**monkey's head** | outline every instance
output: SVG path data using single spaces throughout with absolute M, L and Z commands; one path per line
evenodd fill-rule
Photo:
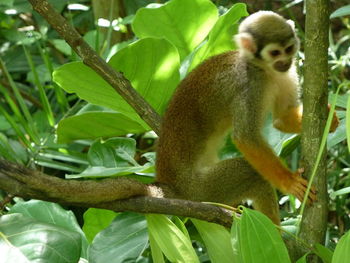
M 248 59 L 253 60 L 258 64 L 279 72 L 284 72 L 288 71 L 292 64 L 294 56 L 299 47 L 299 41 L 295 33 L 293 21 L 285 19 L 276 13 L 269 11 L 260 11 L 247 17 L 239 26 L 239 33 L 234 37 L 242 55 Z

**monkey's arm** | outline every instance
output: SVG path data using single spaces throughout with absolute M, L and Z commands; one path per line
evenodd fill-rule
M 284 110 L 285 111 L 278 112 L 274 112 L 274 121 L 273 123 L 274 127 L 285 133 L 301 133 L 301 128 L 302 114 L 303 110 L 302 105 L 297 105 L 299 106 L 289 107 Z M 338 126 L 339 124 L 339 120 L 335 111 L 334 113 L 330 129 L 330 132 L 334 132 Z M 330 107 L 328 104 L 328 109 L 330 109 Z
M 262 100 L 256 97 L 263 97 L 257 92 L 246 98 L 245 102 L 241 102 L 238 108 L 235 109 L 234 117 L 233 138 L 236 145 L 250 164 L 267 180 L 278 189 L 285 193 L 289 193 L 295 195 L 299 200 L 303 200 L 304 195 L 307 187 L 307 181 L 300 176 L 301 172 L 300 171 L 293 172 L 283 165 L 281 161 L 269 146 L 262 136 L 260 131 L 263 124 L 264 116 L 262 112 L 264 107 Z M 315 199 L 315 193 L 312 191 L 309 195 L 309 200 L 311 201 Z
M 304 195 L 307 187 L 308 182 L 300 176 L 302 171 L 300 170 L 293 172 L 286 168 L 272 150 L 266 143 L 262 141 L 258 144 L 251 142 L 253 141 L 242 139 L 235 139 L 235 143 L 238 148 L 242 153 L 248 162 L 268 181 L 274 186 L 284 193 L 294 194 L 299 200 L 303 200 Z M 309 195 L 309 200 L 312 201 L 315 199 L 315 194 L 312 190 Z
M 302 110 L 302 105 L 298 105 L 300 106 L 289 107 L 287 108 L 283 111 L 275 111 L 274 114 L 274 119 L 273 123 L 274 127 L 283 132 L 288 133 L 299 133 L 301 132 Z

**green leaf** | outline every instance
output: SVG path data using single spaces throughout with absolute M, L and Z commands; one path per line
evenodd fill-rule
M 98 178 L 134 174 L 132 173 L 146 174 L 153 173 L 154 164 L 151 162 L 145 164 L 141 166 L 133 159 L 136 152 L 136 143 L 134 139 L 128 138 L 112 138 L 105 141 L 98 140 L 93 143 L 89 150 L 88 155 L 90 166 L 82 172 L 78 174 L 66 175 L 66 178 L 72 179 L 73 178 L 80 178 L 84 177 L 89 178 Z
M 89 263 L 110 262 L 123 262 L 127 260 L 131 262 L 136 262 L 136 259 L 141 255 L 148 243 L 147 226 L 144 216 L 132 213 L 123 213 L 118 215 L 108 227 L 96 235 L 89 249 Z
M 159 113 L 163 112 L 179 80 L 179 60 L 177 51 L 169 42 L 163 39 L 142 39 L 121 50 L 113 56 L 109 63 L 115 70 L 123 72 L 126 77 L 130 80 L 132 85 L 158 112 Z M 112 87 L 92 70 L 81 62 L 74 62 L 62 66 L 56 70 L 53 75 L 53 79 L 57 83 L 65 90 L 70 93 L 75 93 L 81 98 L 91 103 L 109 108 L 117 111 L 133 121 L 138 123 L 147 129 L 149 128 L 132 108 Z
M 229 263 L 233 262 L 234 258 L 232 247 L 231 245 L 230 234 L 227 229 L 222 226 L 216 224 L 203 221 L 195 219 L 191 219 L 196 228 L 201 236 L 208 251 L 209 256 L 211 260 L 211 262 L 216 263 L 225 263 L 225 262 Z
M 72 48 L 68 45 L 66 41 L 62 39 L 53 39 L 50 41 L 55 48 L 67 56 L 71 56 L 72 52 Z
M 37 200 L 31 200 L 26 202 L 20 202 L 16 204 L 11 208 L 10 213 L 20 213 L 39 222 L 46 223 L 61 227 L 71 232 L 79 233 L 81 242 L 82 254 L 85 258 L 86 255 L 88 243 L 84 233 L 80 227 L 72 211 L 68 211 L 64 209 L 59 205 L 55 203 L 48 202 Z
M 83 230 L 89 242 L 91 243 L 95 236 L 101 231 L 107 227 L 108 227 L 115 217 L 118 214 L 112 211 L 103 209 L 89 208 L 84 214 L 84 221 Z
M 331 193 L 330 196 L 331 199 L 335 199 L 337 197 L 335 196 L 344 195 L 350 193 L 350 187 L 346 187 L 341 189 L 340 189 Z
M 81 250 L 81 235 L 74 231 L 70 231 L 59 226 L 40 222 L 32 218 L 19 214 L 8 214 L 0 217 L 0 249 L 1 259 L 7 262 L 26 263 L 30 262 L 75 263 L 79 261 Z
M 282 154 L 284 147 L 288 146 L 285 150 L 283 154 L 285 154 L 292 151 L 295 146 L 299 144 L 299 139 L 293 139 L 298 136 L 297 135 L 284 133 L 275 128 L 274 129 L 272 116 L 273 115 L 269 114 L 264 126 L 263 130 L 263 134 L 265 138 L 266 138 L 269 144 L 274 150 L 278 155 Z
M 347 139 L 347 135 L 349 135 L 350 128 L 347 128 L 346 121 L 349 119 L 342 119 L 341 121 L 340 119 L 339 125 L 335 132 L 329 134 L 327 138 L 327 148 L 329 149 L 339 143 Z M 348 127 L 350 127 L 349 125 Z M 349 150 L 350 152 L 350 149 Z
M 333 12 L 330 16 L 331 19 L 343 16 L 350 15 L 350 5 L 345 5 L 347 6 L 344 6 L 340 8 Z
M 122 167 L 135 166 L 139 166 L 135 160 L 134 161 L 134 156 L 136 152 L 136 141 L 131 138 L 124 138 L 112 138 L 105 141 L 98 140 L 93 143 L 90 148 L 88 154 L 88 159 L 91 166 L 102 166 L 107 168 Z
M 330 263 L 332 262 L 333 252 L 328 248 L 322 245 L 317 243 L 316 245 L 315 243 L 315 251 L 314 251 L 316 255 L 320 257 L 322 259 L 323 263 Z
M 307 263 L 307 256 L 310 254 L 308 253 L 307 253 L 304 255 L 295 262 L 297 263 Z
M 241 241 L 240 232 L 241 234 L 241 219 L 236 216 L 233 217 L 234 221 L 231 227 L 231 242 L 233 250 L 233 257 L 234 255 L 232 262 L 243 262 L 242 254 Z
M 159 263 L 163 263 L 165 262 L 164 259 L 163 254 L 160 247 L 159 247 L 152 234 L 150 232 L 149 234 L 149 238 L 150 244 L 152 255 L 153 262 Z
M 331 92 L 330 92 L 328 96 L 328 102 L 331 103 L 335 100 L 336 102 L 336 106 L 343 108 L 347 108 L 348 98 L 349 100 L 350 96 L 349 94 L 343 94 L 341 95 L 337 93 Z M 344 83 L 344 87 L 345 86 L 349 83 Z M 335 99 L 333 98 L 336 97 Z
M 88 139 L 94 139 L 102 137 L 106 138 L 124 135 L 129 133 L 133 133 L 135 134 L 144 132 L 148 130 L 139 123 L 124 115 L 120 113 L 114 112 L 90 112 L 66 118 L 59 122 L 57 130 L 58 142 L 60 143 L 64 143 L 75 140 Z
M 238 29 L 238 22 L 243 16 L 247 16 L 246 5 L 242 3 L 239 3 L 232 6 L 224 15 L 220 16 L 216 23 L 212 29 L 209 34 L 208 41 L 203 45 L 200 48 L 195 54 L 189 71 L 207 58 L 230 50 L 234 49 L 235 46 L 232 37 L 237 33 Z
M 174 46 L 164 39 L 160 39 L 146 38 L 133 43 L 127 47 L 121 50 L 112 57 L 109 63 L 112 67 L 122 72 L 132 85 L 150 104 L 159 114 L 163 113 L 179 81 L 179 72 L 180 63 L 178 53 Z
M 151 37 L 160 38 L 165 38 L 177 47 L 182 60 L 194 50 L 206 37 L 218 18 L 217 8 L 210 0 L 172 0 L 163 5 L 151 5 L 145 8 L 139 9 L 136 14 L 132 26 L 133 30 L 139 38 Z
M 159 215 L 147 214 L 146 217 L 149 231 L 152 236 L 157 244 L 161 249 L 164 254 L 171 262 L 188 263 L 188 262 L 195 263 L 200 262 L 191 244 L 191 240 L 187 238 L 181 230 L 177 228 L 175 224 L 167 217 L 164 215 Z
M 346 234 L 341 237 L 335 249 L 332 260 L 332 263 L 344 263 L 344 259 L 349 259 L 350 257 L 350 248 L 349 250 L 350 244 L 350 232 L 349 230 Z
M 3 157 L 8 160 L 15 162 L 16 162 L 17 159 L 19 162 L 19 158 L 17 156 L 16 152 L 10 144 L 10 142 L 6 136 L 2 133 L 0 133 L 0 156 Z
M 120 176 L 129 175 L 135 173 L 150 173 L 150 166 L 147 164 L 143 166 L 125 167 L 119 167 L 111 168 L 101 167 L 99 166 L 89 167 L 82 172 L 83 173 L 76 174 L 72 174 L 66 175 L 67 180 L 68 179 L 87 178 L 103 178 L 107 177 Z
M 92 103 L 112 109 L 116 110 L 132 119 L 134 121 L 141 123 L 142 121 L 134 111 L 117 93 L 113 88 L 91 69 L 83 64 L 82 62 L 74 62 L 63 65 L 53 72 L 53 80 L 67 92 L 70 93 L 76 93 L 80 98 Z
M 246 208 L 243 208 L 243 212 L 240 224 L 240 241 L 239 239 L 243 261 L 247 263 L 284 263 L 291 262 L 285 245 L 280 234 L 269 218 L 268 218 L 263 214 L 257 211 Z

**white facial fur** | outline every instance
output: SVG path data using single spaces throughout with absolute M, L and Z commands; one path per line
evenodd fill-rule
M 268 66 L 275 71 L 284 72 L 288 70 L 292 62 L 293 58 L 295 54 L 298 49 L 298 42 L 294 39 L 292 39 L 283 46 L 277 43 L 271 43 L 265 46 L 260 53 L 263 60 L 266 64 Z

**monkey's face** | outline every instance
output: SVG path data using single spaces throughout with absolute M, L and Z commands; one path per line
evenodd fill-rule
M 280 72 L 284 72 L 288 71 L 292 64 L 294 55 L 297 51 L 298 47 L 298 41 L 294 38 L 292 38 L 284 44 L 272 43 L 266 45 L 261 51 L 259 56 L 263 63 L 272 70 Z
M 279 15 L 270 11 L 259 11 L 246 18 L 241 24 L 239 28 L 239 33 L 234 37 L 239 48 L 241 55 L 255 64 L 265 69 L 280 72 L 287 72 L 290 68 L 293 62 L 293 58 L 299 47 L 299 41 L 295 34 L 295 30 L 293 21 L 285 19 Z

